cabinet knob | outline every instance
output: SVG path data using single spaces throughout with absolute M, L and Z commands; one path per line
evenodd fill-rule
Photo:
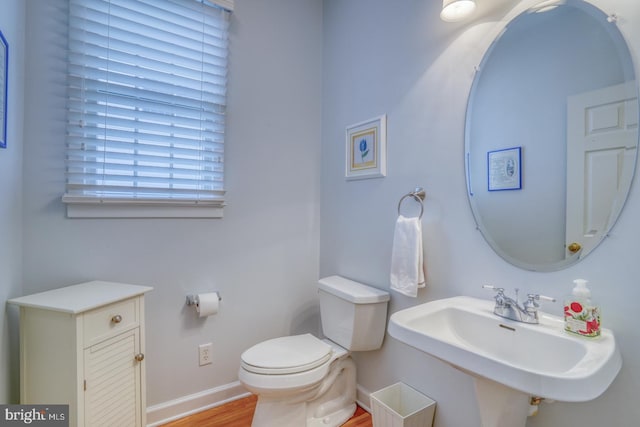
M 122 316 L 120 315 L 116 315 L 112 317 L 111 320 L 112 323 L 117 324 L 121 322 L 122 320 Z
M 144 355 L 143 353 L 139 353 L 135 355 L 135 360 L 139 362 L 143 361 L 145 356 Z

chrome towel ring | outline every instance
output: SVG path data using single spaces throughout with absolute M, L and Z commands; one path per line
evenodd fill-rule
M 413 191 L 408 193 L 401 198 L 398 204 L 398 215 L 402 214 L 401 213 L 401 207 L 402 203 L 406 198 L 410 197 L 420 204 L 420 210 L 419 219 L 421 219 L 424 212 L 424 206 L 423 202 L 426 196 L 425 190 L 421 187 L 416 187 Z

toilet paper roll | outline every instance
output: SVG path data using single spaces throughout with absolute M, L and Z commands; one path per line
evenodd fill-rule
M 219 307 L 219 303 L 220 299 L 217 292 L 211 292 L 209 293 L 198 294 L 196 297 L 196 309 L 199 317 L 206 317 L 218 313 Z

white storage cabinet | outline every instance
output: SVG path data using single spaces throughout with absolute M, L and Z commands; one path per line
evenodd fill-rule
M 130 426 L 141 427 L 146 425 L 146 401 L 144 351 L 144 294 L 153 288 L 148 287 L 101 281 L 94 281 L 8 300 L 20 307 L 20 395 L 22 404 L 69 404 L 69 426 Z

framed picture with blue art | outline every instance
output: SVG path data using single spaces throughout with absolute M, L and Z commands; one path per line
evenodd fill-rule
M 0 30 L 0 148 L 6 148 L 7 142 L 7 109 L 8 71 L 8 43 Z
M 488 191 L 517 190 L 522 189 L 521 162 L 521 146 L 493 151 L 489 151 L 487 155 L 488 181 Z
M 347 180 L 351 180 L 384 177 L 386 174 L 386 114 L 372 119 L 346 127 L 346 171 L 345 176 Z

